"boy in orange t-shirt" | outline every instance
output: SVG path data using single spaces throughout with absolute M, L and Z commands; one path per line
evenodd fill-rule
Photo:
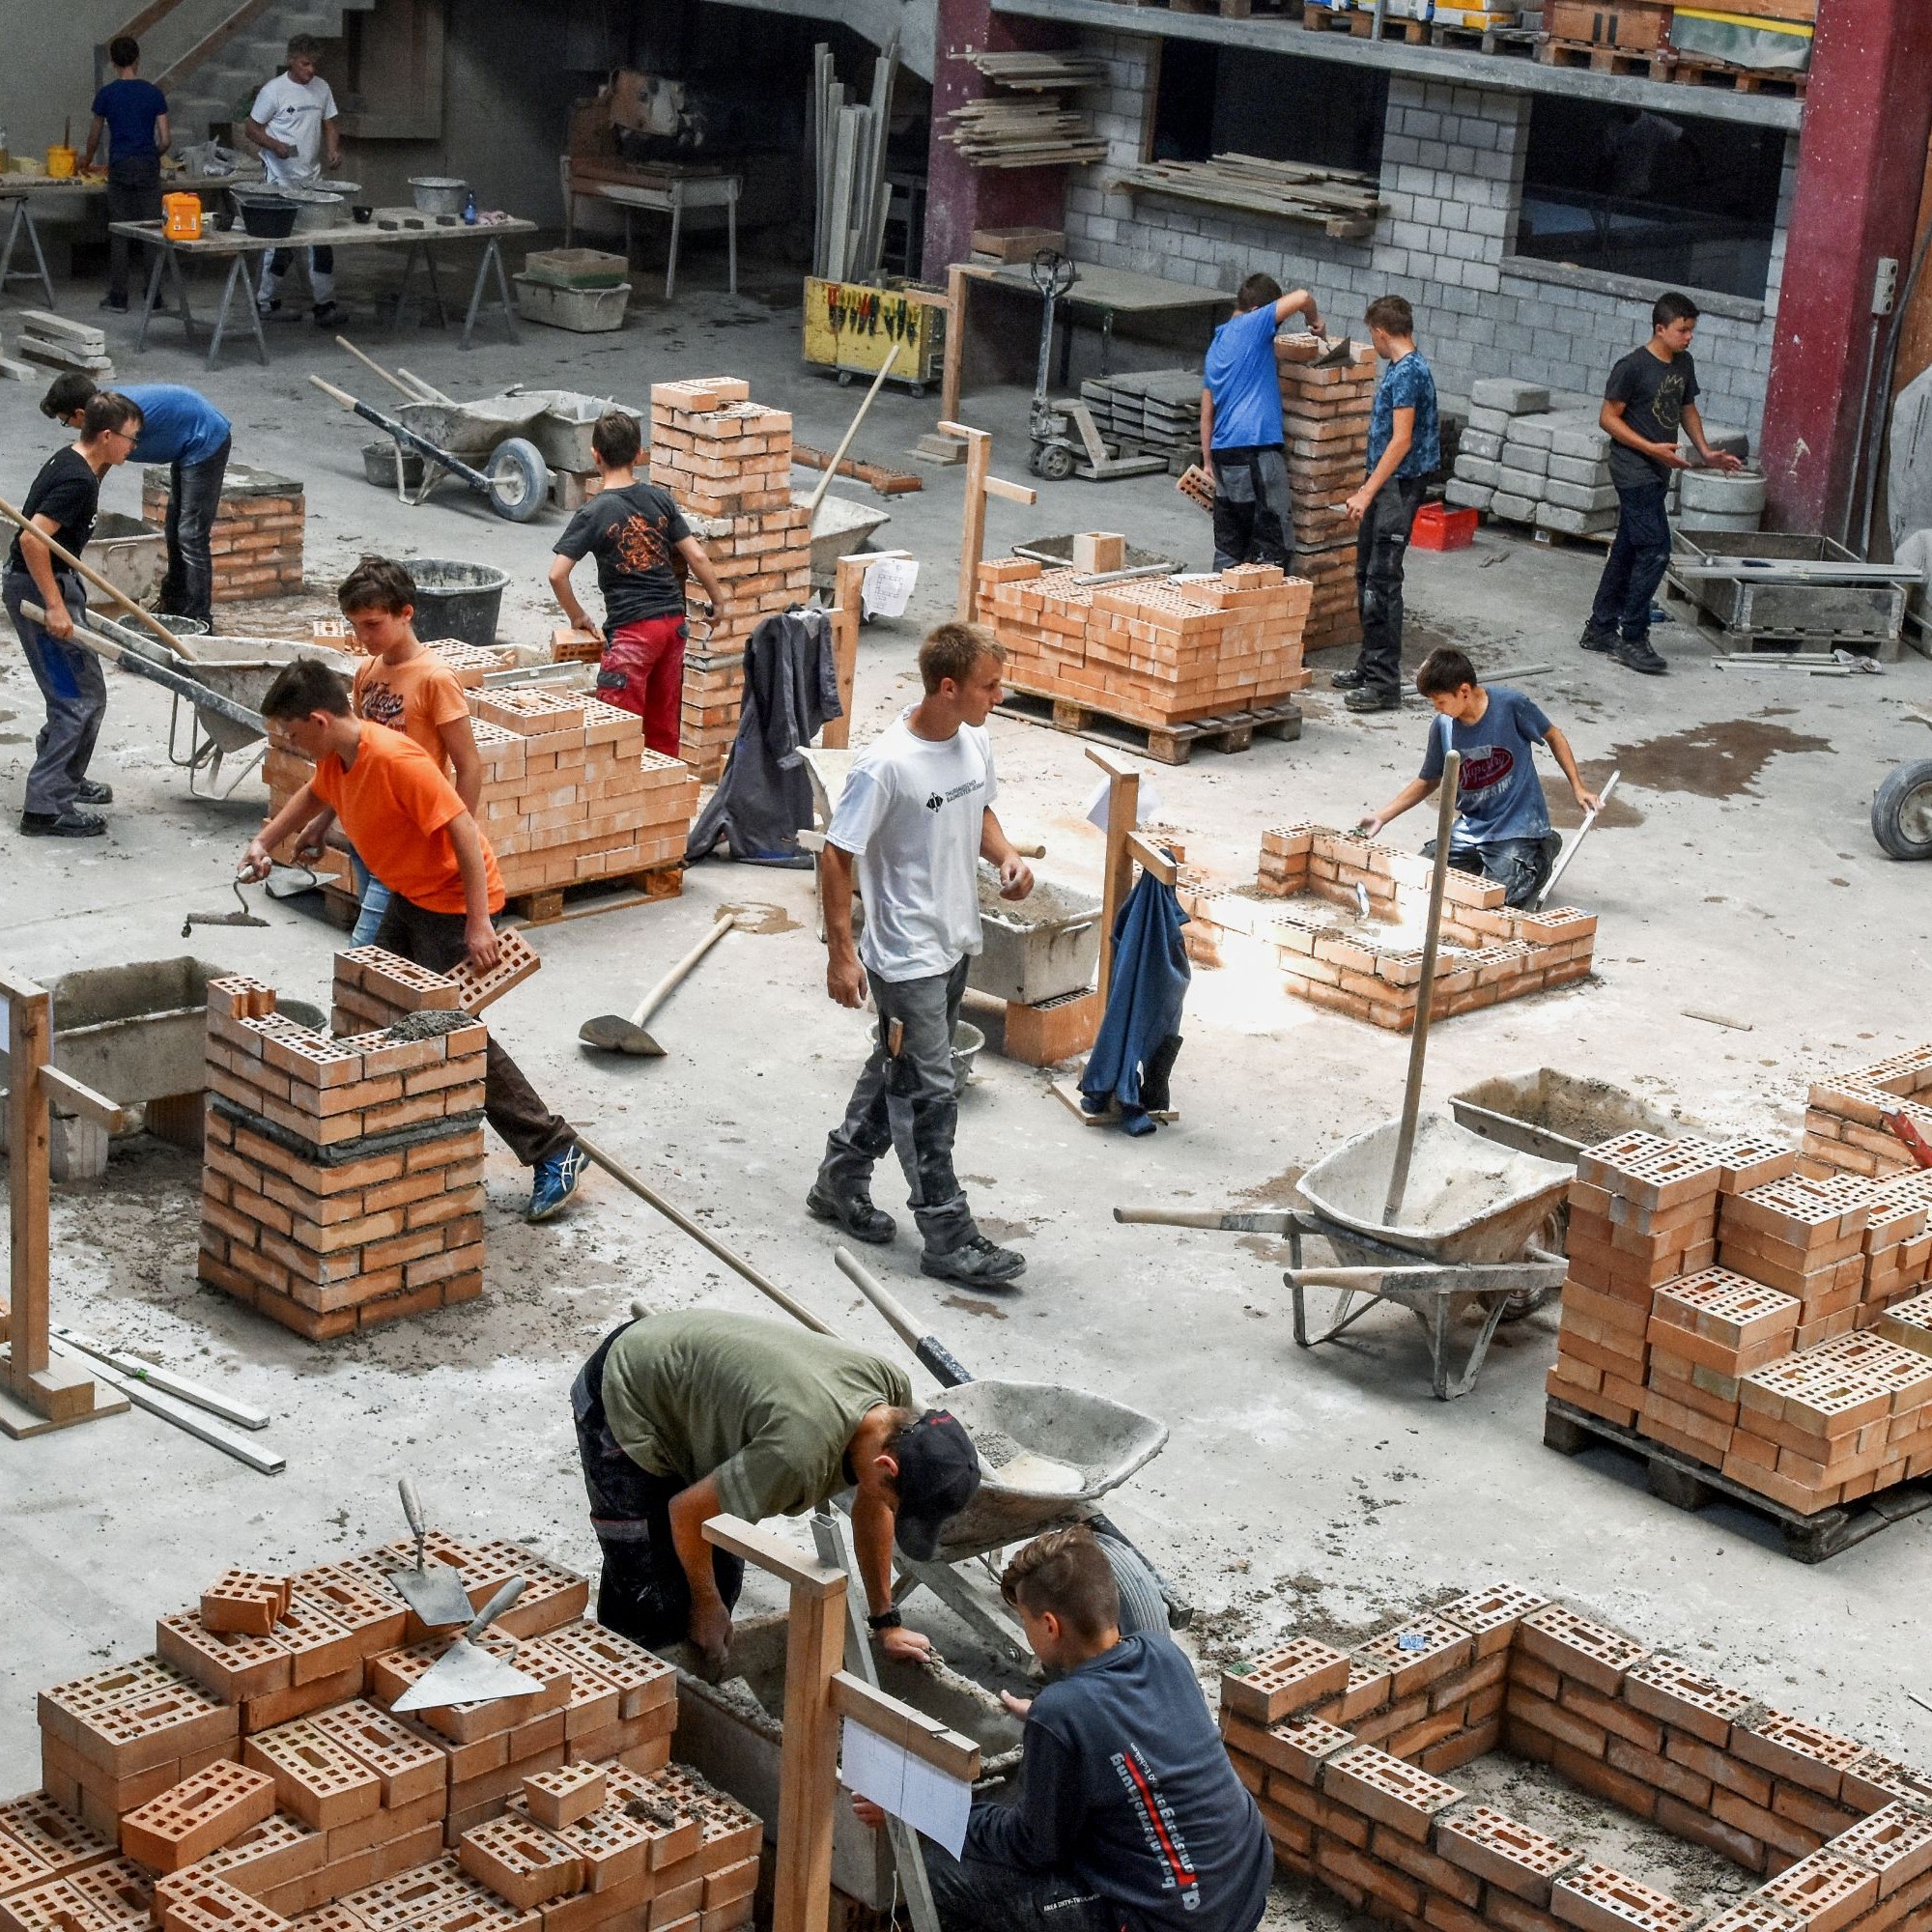
M 505 895 L 494 854 L 461 797 L 422 748 L 401 733 L 355 718 L 342 677 L 317 659 L 296 661 L 278 673 L 260 706 L 274 745 L 314 762 L 314 776 L 250 841 L 240 871 L 245 878 L 264 879 L 270 868 L 270 847 L 332 816 L 389 887 L 388 906 L 373 943 L 434 972 L 447 972 L 466 958 L 480 973 L 495 965 L 499 954 L 491 915 L 500 910 Z M 549 1219 L 574 1192 L 586 1160 L 570 1125 L 543 1103 L 492 1033 L 486 1050 L 485 1115 L 522 1162 L 535 1170 L 528 1220 Z
M 403 733 L 416 743 L 450 778 L 467 810 L 476 812 L 482 776 L 467 697 L 453 671 L 419 640 L 412 626 L 417 587 L 405 566 L 390 559 L 366 554 L 338 589 L 338 602 L 366 656 L 355 672 L 352 702 L 355 716 Z M 361 902 L 351 944 L 370 944 L 387 908 L 391 886 L 352 848 Z M 304 832 L 302 848 L 321 848 L 333 815 L 325 810 Z

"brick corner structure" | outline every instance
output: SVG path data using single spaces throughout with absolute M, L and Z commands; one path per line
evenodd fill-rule
M 1181 902 L 1191 918 L 1184 936 L 1189 956 L 1206 967 L 1253 960 L 1281 973 L 1285 992 L 1320 1007 L 1400 1032 L 1413 1026 L 1433 862 L 1345 831 L 1300 823 L 1264 832 L 1255 886 L 1235 892 L 1184 887 Z M 1449 870 L 1435 970 L 1434 1018 L 1439 1019 L 1586 980 L 1592 971 L 1596 917 L 1572 907 L 1521 913 L 1503 905 L 1503 889 L 1475 875 Z
M 726 589 L 730 608 L 705 637 L 686 643 L 680 755 L 702 783 L 720 778 L 737 730 L 744 690 L 744 652 L 751 635 L 763 620 L 807 600 L 810 590 L 810 518 L 789 493 L 793 419 L 789 413 L 754 404 L 743 380 L 720 377 L 654 384 L 651 391 L 650 481 L 673 495 Z
M 1370 344 L 1355 344 L 1350 361 L 1322 368 L 1288 361 L 1278 362 L 1293 527 L 1293 568 L 1312 584 L 1303 636 L 1303 648 L 1313 650 L 1360 643 L 1361 632 L 1355 574 L 1357 526 L 1335 507 L 1366 480 L 1369 421 L 1378 376 L 1377 358 Z
M 1932 1905 L 1932 1779 L 1874 1750 L 1776 1711 L 1587 1615 L 1507 1583 L 1457 1598 L 1347 1651 L 1301 1636 L 1223 1674 L 1220 1727 L 1234 1767 L 1258 1803 L 1278 1861 L 1379 1920 L 1446 1932 L 1880 1932 L 1924 1924 Z M 1582 1793 L 1726 1858 L 1762 1884 L 1709 1919 L 1655 1886 L 1617 1871 L 1480 1802 L 1449 1780 L 1457 1770 L 1498 1748 L 1548 1765 Z
M 516 1544 L 462 1541 L 432 1531 L 433 1557 L 459 1568 L 477 1606 L 516 1576 L 525 1592 L 485 1639 L 541 1685 L 521 1698 L 394 1715 L 388 1706 L 447 1648 L 449 1633 L 432 1638 L 398 1596 L 391 1577 L 414 1545 L 391 1545 L 276 1578 L 231 1571 L 205 1593 L 204 1604 L 274 1609 L 268 1631 L 217 1629 L 193 1608 L 157 1620 L 155 1654 L 48 1688 L 39 1697 L 43 1789 L 0 1804 L 0 1927 L 6 1932 L 731 1932 L 750 1922 L 763 1850 L 760 1819 L 669 1756 L 679 1707 L 670 1664 L 585 1618 L 587 1582 Z
M 303 585 L 305 502 L 304 484 L 291 477 L 231 464 L 227 470 L 211 537 L 214 603 L 243 602 L 298 592 Z M 165 466 L 151 466 L 142 470 L 142 520 L 157 527 L 165 525 L 171 495 L 171 470 Z

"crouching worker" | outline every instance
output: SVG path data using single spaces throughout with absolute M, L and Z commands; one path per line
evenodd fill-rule
M 1008 1707 L 1024 1719 L 1022 1785 L 1013 1804 L 976 1804 L 959 1861 L 929 1841 L 922 1843 L 942 1932 L 1155 1932 L 1185 1926 L 1192 1932 L 1253 1932 L 1264 1913 L 1274 1860 L 1254 1800 L 1236 1776 L 1189 1661 L 1163 1634 L 1122 1636 L 1117 1582 L 1100 1545 L 1085 1525 L 1047 1532 L 1022 1548 L 1005 1568 L 1001 1590 L 1052 1681 L 1029 1702 L 1006 1696 Z M 860 1818 L 877 1827 L 885 1816 L 876 1805 L 858 1800 Z
M 1567 738 L 1527 696 L 1508 686 L 1486 687 L 1478 681 L 1470 659 L 1459 649 L 1441 648 L 1432 652 L 1416 672 L 1416 688 L 1435 709 L 1420 772 L 1390 803 L 1359 824 L 1356 831 L 1372 837 L 1435 791 L 1442 777 L 1450 749 L 1461 754 L 1457 813 L 1451 836 L 1450 866 L 1504 886 L 1509 907 L 1530 906 L 1549 877 L 1560 844 L 1551 827 L 1532 747 L 1547 743 L 1560 767 L 1580 810 L 1595 810 L 1598 798 L 1585 787 Z M 1435 856 L 1435 840 L 1423 846 L 1425 856 Z

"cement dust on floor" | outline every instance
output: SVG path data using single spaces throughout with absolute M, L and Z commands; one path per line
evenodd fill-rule
M 1815 1570 L 1795 1566 L 1742 1516 L 1681 1516 L 1595 1456 L 1569 1462 L 1539 1446 L 1551 1316 L 1511 1329 L 1467 1399 L 1430 1401 L 1420 1331 L 1392 1309 L 1313 1354 L 1293 1347 L 1278 1243 L 1112 1221 L 1115 1204 L 1281 1204 L 1301 1169 L 1398 1110 L 1407 1041 L 1315 1011 L 1258 980 L 1197 972 L 1176 1077 L 1180 1122 L 1140 1141 L 1081 1126 L 1031 1070 L 983 1054 L 961 1114 L 957 1156 L 977 1209 L 1024 1235 L 1029 1274 L 989 1315 L 920 1274 L 910 1235 L 867 1259 L 919 1318 L 983 1374 L 1085 1385 L 1162 1417 L 1168 1447 L 1108 1500 L 1110 1513 L 1200 1607 L 1193 1645 L 1216 1664 L 1319 1620 L 1352 1634 L 1440 1590 L 1510 1578 L 1583 1604 L 1785 1709 L 1926 1762 L 1932 1720 L 1897 1694 L 1916 1687 L 1932 1522 L 1908 1521 Z M 488 1290 L 480 1303 L 328 1348 L 308 1346 L 193 1283 L 193 1163 L 159 1149 L 119 1153 L 105 1182 L 55 1190 L 56 1306 L 62 1319 L 270 1407 L 288 1471 L 265 1480 L 138 1412 L 0 1451 L 0 1573 L 15 1581 L 0 1663 L 0 1791 L 37 1782 L 34 1690 L 149 1645 L 152 1622 L 233 1562 L 291 1569 L 401 1532 L 393 1479 L 409 1469 L 453 1531 L 512 1537 L 585 1570 L 595 1567 L 566 1399 L 576 1366 L 630 1305 L 763 1307 L 753 1290 L 600 1175 L 556 1225 L 523 1225 L 527 1178 L 493 1139 L 487 1177 Z M 1913 655 L 1872 679 L 1789 679 L 1718 670 L 1683 622 L 1657 631 L 1671 675 L 1641 679 L 1575 646 L 1602 555 L 1485 531 L 1469 551 L 1410 554 L 1408 602 L 1418 629 L 1493 664 L 1550 664 L 1526 685 L 1596 776 L 1624 761 L 1624 785 L 1563 886 L 1601 920 L 1594 981 L 1446 1023 L 1430 1047 L 1428 1104 L 1492 1074 L 1547 1065 L 1605 1078 L 1719 1127 L 1795 1130 L 1810 1078 L 1925 1038 L 1932 871 L 1884 860 L 1865 824 L 1871 790 L 1895 761 L 1918 755 L 1932 669 Z M 827 1001 L 809 874 L 700 866 L 679 900 L 530 930 L 545 970 L 494 1015 L 538 1090 L 842 1332 L 892 1349 L 891 1334 L 832 1265 L 835 1232 L 806 1218 L 801 1198 L 867 1047 L 870 1022 Z M 118 790 L 112 838 L 79 849 L 0 834 L 7 964 L 34 975 L 190 952 L 314 1001 L 339 936 L 297 906 L 269 906 L 267 930 L 179 932 L 185 911 L 217 905 L 262 806 L 252 782 L 227 805 L 195 804 L 167 759 L 167 699 L 117 672 L 97 769 Z M 413 510 L 363 482 L 360 426 L 307 386 L 354 366 L 306 325 L 272 331 L 270 367 L 237 357 L 211 375 L 164 325 L 139 356 L 127 319 L 105 318 L 123 377 L 197 383 L 237 421 L 236 458 L 305 480 L 311 617 L 360 551 L 496 562 L 511 574 L 502 635 L 535 651 L 556 620 L 542 581 L 558 521 L 508 526 L 449 485 Z M 820 448 L 837 443 L 858 397 L 798 368 L 797 321 L 688 277 L 672 314 L 642 276 L 637 319 L 617 337 L 480 336 L 469 355 L 433 329 L 397 348 L 355 326 L 360 345 L 463 396 L 519 382 L 643 399 L 654 379 L 733 372 Z M 1351 717 L 1327 689 L 1321 660 L 1302 739 L 1151 770 L 1189 861 L 1231 887 L 1253 880 L 1263 830 L 1300 820 L 1350 825 L 1414 774 L 1428 723 L 1421 712 Z M 923 563 L 909 612 L 863 630 L 854 737 L 865 743 L 913 696 L 916 644 L 954 597 L 962 479 L 932 469 L 879 534 Z M 1094 891 L 1099 838 L 1081 818 L 1097 776 L 1081 740 L 994 718 L 1003 817 L 1016 838 L 1045 839 L 1044 879 Z M 1100 526 L 1205 567 L 1208 523 L 1162 479 L 1041 485 L 1038 508 L 988 505 L 989 554 L 1029 537 Z M 630 1003 L 731 903 L 781 909 L 725 941 L 651 1023 L 669 1058 L 613 1064 L 577 1047 L 582 1019 Z M 0 383 L 0 494 L 15 501 L 53 439 L 33 387 Z M 899 468 L 935 405 L 885 390 L 854 452 Z M 994 470 L 1024 475 L 1025 390 L 968 392 L 962 413 L 995 433 Z M 27 739 L 41 704 L 16 649 L 0 643 L 0 737 Z M 1349 1918 L 1318 1893 L 1282 1887 L 1270 1922 L 1337 1928 Z M 29 749 L 0 742 L 0 806 L 12 819 Z M 134 508 L 139 479 L 115 472 L 103 506 Z M 1687 1007 L 1739 1013 L 1749 1035 L 1686 1018 Z M 902 1218 L 903 1186 L 889 1163 L 877 1198 Z M 1388 835 L 1413 847 L 1429 835 L 1419 810 Z

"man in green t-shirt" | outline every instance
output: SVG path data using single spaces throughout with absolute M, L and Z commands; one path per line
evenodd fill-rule
M 850 1516 L 870 1622 L 888 1657 L 923 1658 L 929 1641 L 904 1626 L 891 1604 L 893 1541 L 917 1561 L 932 1555 L 946 1521 L 970 1503 L 980 1485 L 979 1459 L 963 1427 L 945 1410 L 917 1411 L 906 1373 L 872 1351 L 757 1318 L 699 1310 L 644 1317 L 611 1332 L 585 1364 L 571 1392 L 591 1516 L 604 1553 L 597 1620 L 644 1644 L 660 1647 L 687 1635 L 715 1662 L 727 1652 L 744 1565 L 703 1540 L 702 1524 L 723 1513 L 752 1520 L 816 1508 L 848 1487 L 856 1492 Z

